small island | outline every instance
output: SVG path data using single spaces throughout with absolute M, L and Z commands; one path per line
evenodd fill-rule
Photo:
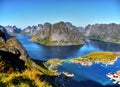
M 45 67 L 52 71 L 56 71 L 56 67 L 60 65 L 62 65 L 62 63 L 68 62 L 68 61 L 72 63 L 77 63 L 85 66 L 89 66 L 93 64 L 94 63 L 101 63 L 106 65 L 110 65 L 114 64 L 114 63 L 117 59 L 118 58 L 120 57 L 120 53 L 118 52 L 93 52 L 91 53 L 83 56 L 77 57 L 79 58 L 74 58 L 67 60 L 63 59 L 65 60 L 61 60 L 57 58 L 46 61 L 44 64 Z
M 115 61 L 120 55 L 119 51 L 118 53 L 116 52 L 93 52 L 87 55 L 78 57 L 79 58 L 74 58 L 70 60 L 72 63 L 80 63 L 82 65 L 88 65 L 89 66 L 93 64 L 94 63 L 100 63 L 104 64 L 109 65 L 113 64 Z

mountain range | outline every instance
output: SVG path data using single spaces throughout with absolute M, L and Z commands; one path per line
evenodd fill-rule
M 6 27 L 0 26 L 0 28 L 3 28 L 7 35 L 8 36 L 15 36 L 19 34 L 23 34 L 32 36 L 31 42 L 32 41 L 37 42 L 41 44 L 52 46 L 56 46 L 73 45 L 79 45 L 84 44 L 84 43 L 83 39 L 87 38 L 90 39 L 94 39 L 101 40 L 107 42 L 111 42 L 120 43 L 120 24 L 111 23 L 109 24 L 94 24 L 90 25 L 90 24 L 84 27 L 77 27 L 73 25 L 69 22 L 61 22 L 63 21 L 53 24 L 48 23 L 48 22 L 42 25 L 43 24 L 39 24 L 36 26 L 29 26 L 23 29 L 23 30 L 19 28 L 18 28 L 15 26 L 4 26 Z

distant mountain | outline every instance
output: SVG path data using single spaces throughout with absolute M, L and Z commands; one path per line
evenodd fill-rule
M 6 37 L 5 39 L 9 39 L 11 36 L 10 35 L 4 27 L 0 25 L 0 31 L 2 35 L 3 33 L 3 31 Z
M 45 23 L 42 28 L 38 30 L 36 34 L 33 35 L 32 41 L 38 42 L 38 43 L 51 46 L 57 46 L 72 45 L 79 45 L 84 44 L 83 40 L 81 40 L 83 37 L 82 33 L 80 33 L 78 28 L 74 26 L 70 23 L 66 22 L 67 23 L 63 22 L 61 22 L 57 23 L 53 24 L 53 25 L 49 23 Z
M 83 43 L 83 41 L 81 39 L 87 38 L 92 39 L 103 40 L 101 41 L 111 42 L 120 43 L 120 24 L 111 23 L 109 24 L 94 24 L 90 25 L 90 24 L 85 27 L 86 28 L 81 27 L 77 27 L 73 25 L 69 22 L 61 22 L 53 24 L 47 23 L 43 24 L 45 25 L 39 24 L 35 26 L 29 26 L 25 28 L 22 31 L 21 29 L 16 27 L 17 26 L 4 26 L 6 27 L 0 26 L 0 27 L 5 33 L 7 37 L 7 39 L 11 36 L 15 36 L 19 34 L 24 34 L 33 36 L 32 41 L 34 41 L 42 44 L 54 46 L 72 45 L 78 45 Z
M 23 28 L 22 34 L 33 35 L 35 35 L 37 32 L 38 31 L 43 28 L 43 25 L 42 24 L 38 24 L 38 26 L 29 26 L 24 29 Z
M 8 26 L 10 25 L 4 27 L 8 33 L 12 36 L 15 36 L 21 33 L 22 30 L 19 28 L 18 29 L 15 25 L 13 26 Z
M 118 24 L 113 23 L 109 24 L 98 24 L 90 25 L 86 26 L 86 27 L 84 31 L 84 35 L 89 38 L 101 40 L 108 42 L 115 42 L 120 43 L 120 25 Z

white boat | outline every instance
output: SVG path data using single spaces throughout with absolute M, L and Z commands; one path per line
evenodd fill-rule
M 119 81 L 120 83 L 120 78 L 117 74 L 113 74 L 109 73 L 108 72 L 107 77 L 111 79 L 109 80 L 114 80 L 113 83 L 115 84 L 119 83 L 120 85 Z

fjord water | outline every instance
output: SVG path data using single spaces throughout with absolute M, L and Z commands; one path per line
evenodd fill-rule
M 65 46 L 61 47 L 57 46 L 54 47 L 50 46 L 46 46 L 42 45 L 32 42 L 29 41 L 31 37 L 27 36 L 17 36 L 16 38 L 20 41 L 27 51 L 31 58 L 37 59 L 40 60 L 46 60 L 55 58 L 64 59 L 69 59 L 84 55 L 95 51 L 112 51 L 116 52 L 120 51 L 120 45 L 112 43 L 102 42 L 103 41 L 93 40 L 85 39 L 86 44 L 82 46 Z M 107 79 L 106 74 L 110 72 L 114 72 L 118 70 L 120 70 L 120 65 L 119 67 L 120 61 L 120 59 L 119 59 L 112 65 L 107 66 L 99 63 L 98 64 L 94 64 L 90 66 L 83 66 L 79 64 L 75 64 L 68 62 L 63 63 L 62 65 L 57 67 L 58 71 L 62 71 L 72 73 L 74 74 L 74 77 L 70 79 L 68 79 L 62 78 L 61 80 L 57 80 L 60 81 L 58 82 L 63 84 L 63 83 L 69 87 L 116 87 L 118 86 L 113 86 L 112 82 L 108 77 Z

